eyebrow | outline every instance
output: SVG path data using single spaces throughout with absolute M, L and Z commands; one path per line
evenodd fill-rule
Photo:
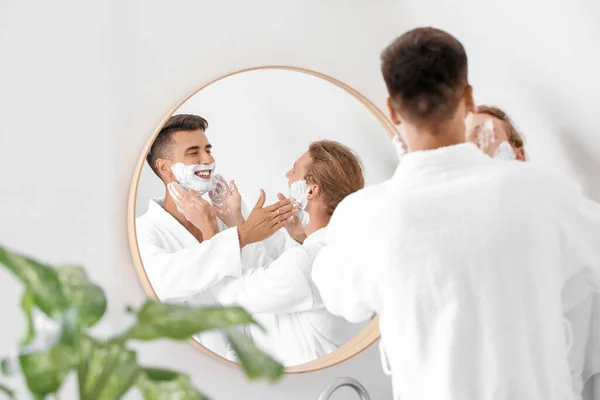
M 213 146 L 211 144 L 207 144 L 205 147 L 205 149 L 208 149 L 206 150 L 211 149 L 212 149 Z
M 199 150 L 199 146 L 193 146 L 188 148 L 187 148 L 185 152 L 188 153 L 190 152 Z

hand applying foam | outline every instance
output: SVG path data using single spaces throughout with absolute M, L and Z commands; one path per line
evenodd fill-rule
M 301 220 L 296 213 L 293 217 L 285 226 L 285 228 L 289 235 L 297 242 L 302 244 L 307 237 L 304 231 Z M 281 202 L 287 199 L 282 193 L 278 193 L 277 197 Z M 298 204 L 295 208 L 299 208 Z
M 265 192 L 261 189 L 259 198 L 255 206 L 245 222 L 238 227 L 238 231 L 241 248 L 249 244 L 261 241 L 270 237 L 278 230 L 285 226 L 293 216 L 296 211 L 293 200 L 289 199 L 284 200 L 267 207 L 263 207 L 266 199 Z
M 196 192 L 192 190 L 186 192 L 178 183 L 170 183 L 167 187 L 170 195 L 175 203 L 179 212 L 190 222 L 199 229 L 202 233 L 204 240 L 208 240 L 218 233 L 218 227 L 216 221 L 216 211 L 209 202 L 205 200 Z
M 219 218 L 229 227 L 240 226 L 244 221 L 241 210 L 241 196 L 233 180 L 229 185 L 221 175 L 215 175 L 214 180 L 214 188 L 209 192 L 209 196 Z

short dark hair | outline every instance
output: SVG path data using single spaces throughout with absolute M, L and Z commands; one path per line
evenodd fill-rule
M 451 35 L 443 31 L 433 28 L 417 28 L 406 33 L 399 37 L 384 50 L 381 57 L 381 70 L 395 109 L 405 119 L 415 124 L 439 122 L 452 116 L 457 108 L 464 88 L 467 84 L 468 64 L 465 50 L 461 43 Z
M 160 177 L 160 175 L 156 167 L 156 162 L 158 159 L 168 157 L 170 151 L 173 143 L 172 137 L 175 132 L 184 131 L 193 131 L 201 129 L 202 131 L 206 131 L 208 124 L 207 120 L 197 115 L 186 114 L 172 115 L 165 125 L 160 130 L 151 147 L 146 159 L 153 171 Z

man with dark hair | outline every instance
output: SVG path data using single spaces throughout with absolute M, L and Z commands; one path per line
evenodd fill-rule
M 243 218 L 241 211 L 241 199 L 234 185 L 223 202 L 228 212 L 217 215 L 217 209 L 201 196 L 213 193 L 215 161 L 211 153 L 212 148 L 205 133 L 209 123 L 197 115 L 176 115 L 171 117 L 158 134 L 147 157 L 148 164 L 165 185 L 165 197 L 158 199 L 151 199 L 147 212 L 136 220 L 136 233 L 141 259 L 153 289 L 160 300 L 165 301 L 190 302 L 192 298 L 195 304 L 213 304 L 217 302 L 211 294 L 211 288 L 227 276 L 240 276 L 242 271 L 242 258 L 247 252 L 258 251 L 264 247 L 252 245 L 268 238 L 285 225 L 293 216 L 294 208 L 292 200 L 283 200 L 271 206 L 263 208 L 265 196 L 262 190 L 259 200 L 247 219 Z M 173 190 L 167 190 L 170 184 L 180 184 L 179 189 L 187 196 L 191 196 L 200 222 L 196 221 L 196 225 L 186 219 L 173 200 Z M 211 346 L 216 353 L 224 354 L 226 342 L 217 334 L 209 333 L 201 336 L 201 343 Z
M 463 46 L 452 35 L 433 28 L 418 28 L 398 37 L 382 54 L 382 72 L 389 91 L 388 103 L 392 121 L 404 128 L 410 153 L 405 154 L 391 180 L 349 196 L 338 206 L 330 222 L 325 247 L 316 258 L 312 274 L 327 309 L 355 323 L 379 314 L 381 331 L 381 347 L 388 372 L 392 374 L 395 397 L 404 400 L 429 399 L 444 400 L 560 400 L 576 398 L 570 380 L 567 356 L 570 343 L 570 324 L 565 320 L 562 290 L 568 280 L 577 275 L 600 290 L 600 205 L 586 199 L 568 180 L 537 168 L 535 164 L 493 159 L 465 140 L 465 116 L 474 110 L 473 92 L 467 78 L 467 58 Z

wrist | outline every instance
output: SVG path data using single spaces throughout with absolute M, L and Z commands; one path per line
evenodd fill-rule
M 247 232 L 243 224 L 237 227 L 240 249 L 244 248 L 248 244 Z
M 243 216 L 240 212 L 236 218 L 237 226 L 241 226 L 245 221 L 245 220 Z
M 216 220 L 212 221 L 209 221 L 205 224 L 204 225 L 203 229 L 201 229 L 204 239 L 207 240 L 211 238 L 216 235 L 219 231 L 216 221 Z

